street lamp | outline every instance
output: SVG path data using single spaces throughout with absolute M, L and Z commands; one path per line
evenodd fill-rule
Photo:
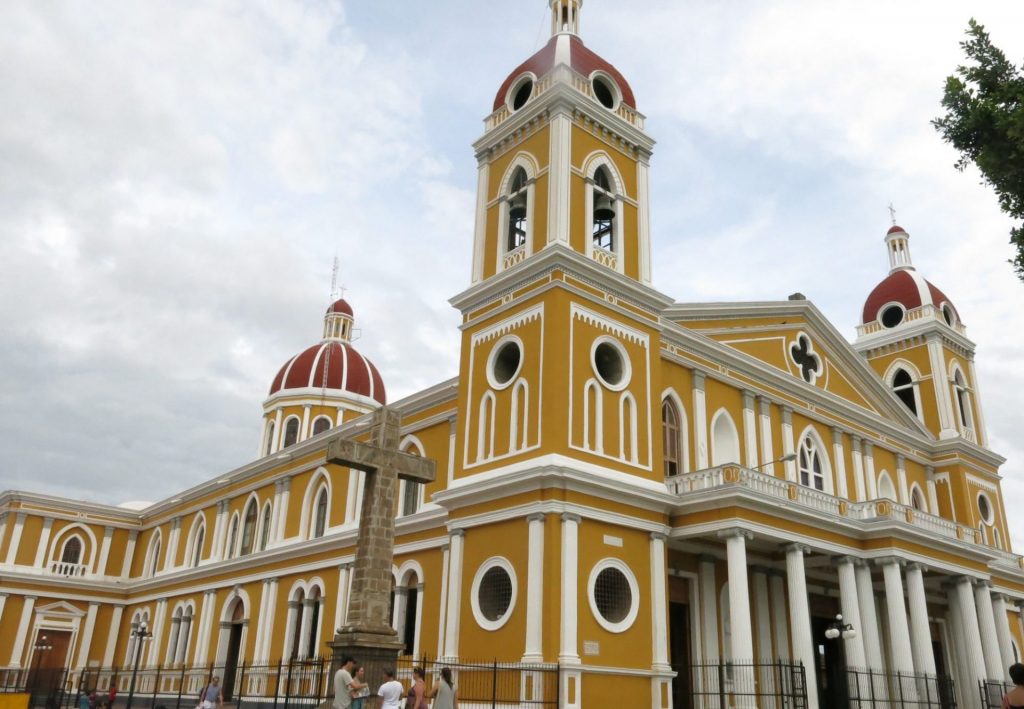
M 126 709 L 131 709 L 136 683 L 136 678 L 142 654 L 142 647 L 144 643 L 152 638 L 152 633 L 148 631 L 147 623 L 143 620 L 137 627 L 133 628 L 130 637 L 135 640 L 134 650 L 133 667 L 126 707 Z
M 33 665 L 30 669 L 30 677 L 26 684 L 31 684 L 30 699 L 30 705 L 33 706 L 32 697 L 39 684 L 39 670 L 43 654 L 53 649 L 53 646 L 49 643 L 46 635 L 39 635 L 33 646 Z
M 775 460 L 763 463 L 750 469 L 756 471 L 762 468 L 778 463 L 784 463 L 794 461 L 797 457 L 797 453 L 793 452 L 785 455 Z
M 829 625 L 825 632 L 825 638 L 834 641 L 841 638 L 845 641 L 857 637 L 857 632 L 851 624 L 845 623 L 842 614 L 837 614 L 834 621 Z M 850 699 L 848 670 L 846 661 L 845 642 L 838 642 L 841 678 L 839 686 L 846 702 Z

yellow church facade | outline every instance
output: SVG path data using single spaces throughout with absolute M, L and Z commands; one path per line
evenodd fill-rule
M 558 664 L 560 706 L 688 707 L 701 682 L 727 682 L 731 688 L 765 683 L 750 661 L 803 663 L 809 707 L 832 707 L 839 648 L 824 635 L 838 613 L 856 631 L 839 640 L 848 667 L 954 679 L 960 707 L 979 707 L 978 682 L 1003 679 L 1024 646 L 1022 558 L 1012 552 L 998 469 L 1005 460 L 989 448 L 971 341 L 955 305 L 912 266 L 909 234 L 895 225 L 883 239 L 890 271 L 867 297 L 855 341 L 849 341 L 799 293 L 782 302 L 681 303 L 653 288 L 648 188 L 653 144 L 626 79 L 579 38 L 581 0 L 552 0 L 552 39 L 504 80 L 475 149 L 479 167 L 470 285 L 450 302 L 462 315 L 458 376 L 398 401 L 386 402 L 385 376 L 351 345 L 354 310 L 343 300 L 327 309 L 321 341 L 287 361 L 271 382 L 254 461 L 139 511 L 12 490 L 0 495 L 0 669 L 30 668 L 42 634 L 71 671 L 130 665 L 137 650 L 131 631 L 144 623 L 153 636 L 141 650 L 142 666 L 196 667 L 321 656 L 346 620 L 364 473 L 325 463 L 328 443 L 338 437 L 366 438 L 370 413 L 385 402 L 402 413 L 401 449 L 437 461 L 437 480 L 425 486 L 401 482 L 396 509 L 393 624 L 411 657 Z M 705 664 L 728 668 L 714 680 L 691 670 Z

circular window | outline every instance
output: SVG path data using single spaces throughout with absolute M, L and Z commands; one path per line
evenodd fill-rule
M 613 390 L 621 390 L 629 383 L 631 372 L 629 361 L 626 351 L 620 343 L 609 337 L 597 338 L 592 349 L 592 366 L 598 377 L 605 386 Z
M 530 76 L 526 76 L 515 83 L 509 93 L 511 110 L 516 111 L 523 107 L 532 96 L 534 85 L 534 80 Z
M 895 327 L 903 321 L 904 315 L 904 311 L 902 307 L 896 304 L 885 307 L 882 311 L 879 318 L 884 327 L 889 328 Z
M 497 630 L 507 622 L 515 605 L 516 595 L 516 583 L 513 567 L 505 558 L 495 557 L 486 561 L 479 569 L 474 579 L 471 595 L 471 605 L 477 623 L 486 630 Z
M 609 109 L 614 109 L 617 103 L 616 96 L 617 93 L 613 83 L 607 78 L 601 75 L 594 75 L 591 80 L 592 87 L 595 98 L 604 106 Z
M 993 508 L 987 495 L 983 493 L 979 493 L 977 501 L 979 513 L 983 522 L 988 525 L 993 524 Z
M 488 358 L 487 373 L 488 380 L 492 388 L 499 389 L 505 388 L 515 379 L 519 372 L 522 364 L 522 344 L 520 339 L 514 336 L 508 336 L 498 341 L 492 350 Z
M 636 619 L 639 608 L 639 589 L 635 578 L 629 568 L 618 559 L 605 559 L 596 565 L 590 575 L 588 593 L 591 609 L 598 623 L 609 632 L 620 633 L 629 628 Z
M 952 327 L 956 324 L 955 314 L 951 306 L 947 303 L 943 303 L 941 310 L 942 316 L 948 326 Z

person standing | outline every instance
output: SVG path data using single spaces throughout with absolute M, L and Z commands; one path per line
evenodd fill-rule
M 352 701 L 351 691 L 353 682 L 352 671 L 356 663 L 355 659 L 349 655 L 343 658 L 342 663 L 335 675 L 334 680 L 334 700 L 333 705 L 334 709 L 351 709 Z
M 219 685 L 219 677 L 213 676 L 201 695 L 200 707 L 203 709 L 219 709 L 223 703 L 223 697 L 221 689 Z
M 395 674 L 393 670 L 385 670 L 384 675 L 385 681 L 378 690 L 378 695 L 382 700 L 380 709 L 399 709 L 403 693 L 403 685 L 395 679 Z
M 366 699 L 369 695 L 369 687 L 365 677 L 365 666 L 359 666 L 355 672 L 351 686 L 350 693 L 352 700 L 351 709 L 363 709 Z
M 433 705 L 433 709 L 458 709 L 458 705 L 455 688 L 452 679 L 452 673 L 450 668 L 445 667 L 440 670 L 440 676 L 427 696 L 434 699 Z
M 427 692 L 425 684 L 425 673 L 422 667 L 413 667 L 413 680 L 409 690 L 406 705 L 407 709 L 429 709 L 427 704 L 426 697 Z

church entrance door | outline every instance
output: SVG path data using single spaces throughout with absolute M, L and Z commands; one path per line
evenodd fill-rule
M 825 632 L 834 621 L 834 618 L 813 617 L 812 628 L 815 652 L 815 669 L 817 675 L 819 694 L 819 707 L 836 707 L 845 706 L 847 699 L 844 649 L 841 640 L 830 640 L 825 637 Z
M 31 670 L 28 678 L 27 689 L 31 694 L 32 706 L 58 706 L 59 696 L 67 670 L 69 649 L 71 641 L 71 631 L 40 629 L 37 634 L 36 645 L 45 645 L 46 649 L 34 649 L 29 661 Z
M 241 643 L 244 626 L 243 617 L 244 610 L 242 602 L 238 601 L 235 606 L 228 630 L 228 643 L 222 685 L 222 691 L 225 703 L 233 700 L 239 659 L 241 652 Z
M 693 709 L 692 682 L 692 670 L 690 604 L 673 602 L 669 604 L 670 642 L 670 662 L 673 670 L 677 673 L 672 683 L 673 705 L 676 709 Z

